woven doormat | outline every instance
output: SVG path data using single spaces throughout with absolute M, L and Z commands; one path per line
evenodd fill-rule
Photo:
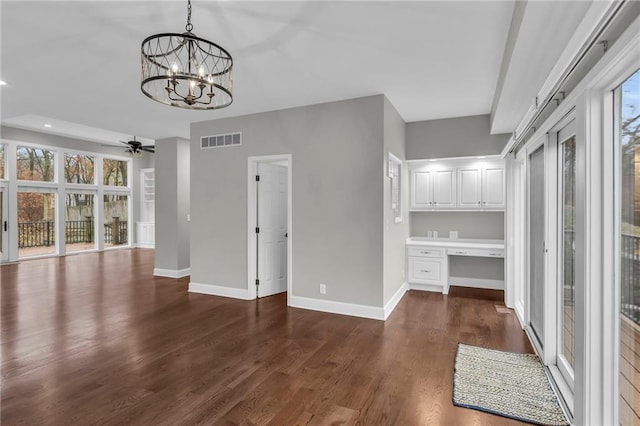
M 533 354 L 522 354 L 498 351 L 462 344 L 458 344 L 455 362 L 453 392 L 453 404 L 535 424 L 546 425 L 568 425 L 567 421 L 546 376 L 539 358 Z

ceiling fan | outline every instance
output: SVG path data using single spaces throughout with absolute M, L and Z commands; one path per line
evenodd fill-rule
M 128 142 L 123 141 L 119 141 L 119 142 L 128 146 L 126 152 L 132 155 L 140 155 L 144 151 L 152 153 L 156 152 L 155 151 L 155 145 L 142 145 L 142 142 L 136 140 L 136 137 L 134 136 L 133 140 L 127 141 Z

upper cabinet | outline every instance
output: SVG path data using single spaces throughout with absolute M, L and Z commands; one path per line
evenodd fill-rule
M 461 158 L 441 160 L 429 160 L 411 161 L 410 166 L 410 211 L 457 210 L 470 210 L 479 211 L 504 210 L 505 203 L 504 194 L 504 163 L 502 159 L 495 157 L 485 159 L 475 158 Z
M 423 166 L 410 169 L 411 182 L 410 203 L 410 210 L 425 210 L 448 209 L 454 208 L 456 203 L 455 196 L 455 169 L 451 168 L 441 168 L 435 167 Z

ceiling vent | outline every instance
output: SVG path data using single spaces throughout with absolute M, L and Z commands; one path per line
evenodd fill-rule
M 206 136 L 201 137 L 201 149 L 210 148 L 217 148 L 235 146 L 241 146 L 241 135 L 240 131 L 235 133 L 231 133 L 218 135 Z

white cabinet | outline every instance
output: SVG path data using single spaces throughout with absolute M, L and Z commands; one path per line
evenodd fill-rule
M 152 222 L 137 222 L 137 247 L 146 248 L 155 248 L 155 224 Z
M 484 209 L 498 209 L 500 210 L 505 208 L 505 174 L 504 165 L 488 165 L 483 167 L 482 182 L 482 201 Z
M 455 207 L 455 170 L 452 168 L 418 167 L 410 170 L 411 181 L 410 204 L 410 210 L 424 210 L 451 209 Z
M 487 160 L 479 158 L 459 158 L 443 160 L 425 160 L 413 161 L 410 165 L 410 211 L 459 210 L 468 210 L 479 211 L 504 210 L 505 204 L 505 183 L 504 162 L 499 158 L 493 157 Z
M 457 207 L 461 209 L 477 209 L 481 208 L 481 172 L 480 167 L 464 167 L 458 169 L 458 178 L 459 186 L 457 192 Z
M 406 242 L 406 260 L 407 280 L 410 289 L 417 290 L 441 292 L 447 295 L 451 284 L 484 288 L 504 289 L 504 282 L 474 278 L 453 278 L 449 276 L 449 256 L 485 257 L 490 258 L 504 258 L 504 240 L 456 239 L 442 238 L 438 239 L 418 238 L 409 238 Z M 471 280 L 472 285 L 460 281 Z
M 504 192 L 505 183 L 504 180 L 504 166 L 502 163 L 488 162 L 458 168 L 458 176 L 457 207 L 462 209 L 503 210 L 505 205 Z
M 448 261 L 445 249 L 419 246 L 413 246 L 407 245 L 407 261 L 408 283 L 415 289 L 448 293 Z
M 155 232 L 154 228 L 155 216 L 155 170 L 152 168 L 140 170 L 140 220 L 136 225 L 136 243 L 138 247 L 154 248 L 155 243 Z

